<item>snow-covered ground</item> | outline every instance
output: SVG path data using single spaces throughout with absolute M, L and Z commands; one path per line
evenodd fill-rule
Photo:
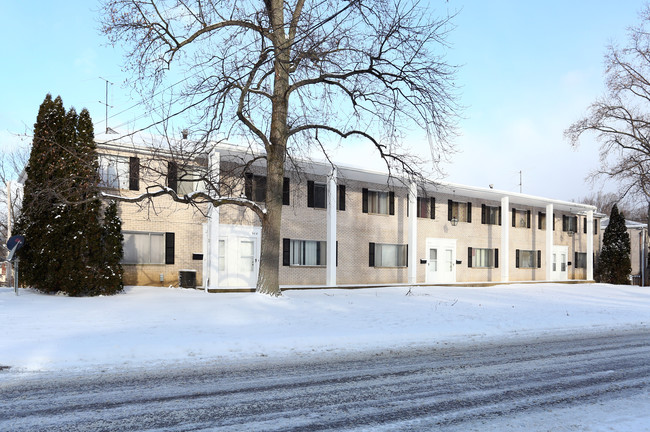
M 228 361 L 270 356 L 303 355 L 473 341 L 492 338 L 626 326 L 647 326 L 650 322 L 650 288 L 596 284 L 517 284 L 491 287 L 414 287 L 402 287 L 348 290 L 285 291 L 280 299 L 250 293 L 232 294 L 208 294 L 199 290 L 147 287 L 127 287 L 124 294 L 109 297 L 77 298 L 43 295 L 22 288 L 17 297 L 11 288 L 0 288 L 0 366 L 9 366 L 13 370 L 57 370 L 166 363 Z
M 207 294 L 202 291 L 173 288 L 130 287 L 122 294 L 110 297 L 80 298 L 41 295 L 30 290 L 21 290 L 17 297 L 11 288 L 0 288 L 0 380 L 27 371 L 92 371 L 126 367 L 169 366 L 213 362 L 266 361 L 270 357 L 325 355 L 375 350 L 430 346 L 504 338 L 535 336 L 551 333 L 569 333 L 631 327 L 647 327 L 650 322 L 650 288 L 596 284 L 546 284 L 505 285 L 492 287 L 401 287 L 349 290 L 286 291 L 280 299 L 254 294 Z M 477 429 L 484 431 L 560 431 L 650 431 L 650 393 L 630 399 L 555 410 L 498 419 Z

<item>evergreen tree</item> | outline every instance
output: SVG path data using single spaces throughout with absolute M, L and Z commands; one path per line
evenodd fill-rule
M 92 121 L 87 110 L 83 109 L 79 116 L 73 108 L 66 113 L 60 96 L 52 101 L 51 95 L 47 95 L 39 111 L 34 130 L 34 138 L 27 171 L 22 211 L 16 229 L 26 237 L 26 245 L 21 251 L 21 281 L 25 284 L 47 293 L 63 292 L 73 296 L 112 294 L 120 290 L 122 285 L 104 277 L 107 271 L 121 275 L 121 268 L 116 269 L 114 259 L 109 270 L 105 268 L 108 261 L 105 248 L 106 237 L 102 214 L 102 203 L 99 198 L 99 181 L 97 156 Z M 111 255 L 115 254 L 116 245 L 111 245 Z M 109 224 L 116 225 L 114 219 Z
M 121 221 L 118 215 L 117 205 L 115 201 L 111 201 L 106 208 L 104 215 L 104 226 L 102 239 L 102 243 L 104 251 L 103 276 L 102 286 L 108 294 L 123 290 L 123 269 L 121 265 L 121 261 L 123 257 L 123 236 L 121 226 Z
M 630 255 L 631 247 L 629 234 L 627 230 L 623 214 L 619 213 L 617 206 L 615 204 L 612 208 L 609 223 L 604 233 L 603 244 L 599 257 L 595 276 L 597 281 L 601 282 L 617 284 L 629 284 L 629 276 L 631 272 L 631 266 Z

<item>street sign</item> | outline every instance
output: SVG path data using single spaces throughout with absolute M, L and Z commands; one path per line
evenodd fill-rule
M 7 248 L 11 251 L 14 247 L 18 248 L 15 250 L 17 250 L 23 247 L 25 242 L 25 237 L 21 235 L 16 235 L 11 237 L 7 240 Z
M 25 237 L 21 235 L 17 235 L 9 238 L 7 242 L 7 247 L 10 251 L 9 256 L 8 254 L 7 261 L 13 262 L 16 251 L 23 247 L 25 243 Z

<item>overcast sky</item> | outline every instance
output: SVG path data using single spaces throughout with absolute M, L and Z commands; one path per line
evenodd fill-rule
M 586 138 L 578 150 L 573 150 L 563 136 L 563 131 L 584 113 L 588 104 L 603 93 L 603 58 L 606 46 L 612 42 L 624 43 L 628 26 L 638 24 L 638 13 L 644 4 L 643 0 L 595 1 L 548 0 L 543 2 L 511 1 L 448 0 L 434 3 L 441 13 L 460 11 L 453 22 L 456 26 L 449 38 L 448 62 L 461 66 L 457 76 L 461 104 L 466 107 L 460 125 L 460 135 L 454 142 L 458 151 L 444 167 L 447 181 L 519 192 L 521 170 L 524 193 L 565 200 L 579 199 L 591 193 L 591 186 L 584 178 L 598 166 L 597 142 Z M 100 77 L 112 81 L 109 92 L 109 126 L 124 128 L 142 114 L 137 97 L 122 85 L 126 76 L 121 72 L 122 53 L 119 48 L 107 47 L 105 38 L 98 31 L 98 5 L 86 0 L 70 0 L 65 2 L 0 0 L 3 24 L 0 28 L 3 66 L 0 71 L 0 144 L 6 149 L 17 141 L 15 134 L 30 133 L 40 104 L 48 92 L 62 96 L 66 108 L 89 108 L 98 132 L 104 129 L 105 82 Z M 359 164 L 358 150 L 337 153 L 340 162 Z M 409 145 L 427 154 L 429 144 L 414 139 Z M 367 162 L 367 168 L 381 167 L 378 162 Z

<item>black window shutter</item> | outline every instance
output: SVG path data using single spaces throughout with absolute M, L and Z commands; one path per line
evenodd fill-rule
M 498 225 L 502 225 L 502 206 L 499 206 L 498 215 Z
M 395 195 L 393 191 L 390 191 L 389 194 L 389 213 L 390 215 L 394 215 L 395 213 Z
M 406 248 L 406 267 L 408 267 L 408 245 L 407 243 L 405 250 Z
M 138 157 L 130 157 L 129 162 L 129 189 L 135 191 L 139 190 L 139 172 L 140 166 Z
M 541 268 L 541 250 L 537 250 L 537 268 Z
M 516 209 L 513 208 L 512 211 L 512 227 L 516 227 Z
M 165 264 L 174 264 L 175 246 L 175 233 L 171 232 L 167 232 L 165 235 Z
M 472 248 L 470 247 L 468 247 L 468 268 L 471 268 L 472 266 Z
M 527 210 L 526 217 L 526 226 L 527 228 L 531 228 L 531 211 L 529 210 Z
M 362 191 L 362 212 L 364 213 L 368 213 L 368 190 L 367 188 L 363 188 Z
M 472 206 L 471 202 L 468 202 L 467 205 L 467 222 L 470 223 L 472 222 Z
M 175 192 L 177 192 L 177 184 L 178 168 L 176 163 L 172 161 L 170 161 L 169 163 L 168 161 L 167 183 L 168 187 L 174 191 Z
M 283 249 L 282 253 L 283 261 L 283 266 L 289 266 L 290 264 L 290 239 L 288 238 L 283 238 Z
M 313 208 L 314 206 L 314 189 L 315 185 L 314 181 L 307 181 L 307 206 Z
M 576 233 L 578 230 L 578 218 L 579 217 L 575 216 L 573 218 L 573 228 L 574 226 Z
M 499 267 L 499 259 L 498 248 L 495 248 L 494 251 L 494 267 L 497 268 Z
M 593 224 L 594 222 L 593 234 L 596 235 L 598 234 L 598 229 L 599 223 L 598 225 L 598 220 L 594 219 Z
M 430 217 L 431 219 L 435 219 L 435 199 L 436 198 L 432 197 L 430 199 Z
M 452 200 L 448 200 L 448 221 L 450 221 L 452 220 L 453 202 Z
M 338 241 L 335 242 L 336 248 L 336 266 L 338 266 Z
M 283 205 L 290 205 L 290 178 L 286 177 L 284 177 L 283 184 Z
M 337 187 L 339 192 L 338 201 L 339 206 L 338 210 L 343 211 L 345 211 L 345 197 L 346 189 L 345 185 L 338 185 Z
M 316 242 L 316 265 L 321 265 L 321 242 Z
M 542 228 L 542 212 L 538 212 L 538 229 L 541 230 Z
M 584 234 L 587 234 L 587 219 L 585 216 L 583 219 L 583 230 Z
M 245 176 L 244 188 L 244 192 L 246 199 L 251 200 L 253 199 L 252 193 L 253 189 L 253 174 L 251 173 L 246 173 Z
M 375 265 L 375 243 L 369 243 L 369 267 L 374 267 Z
M 485 204 L 481 204 L 481 224 L 486 224 L 486 206 Z
M 516 268 L 520 268 L 520 251 L 518 248 L 516 251 Z

